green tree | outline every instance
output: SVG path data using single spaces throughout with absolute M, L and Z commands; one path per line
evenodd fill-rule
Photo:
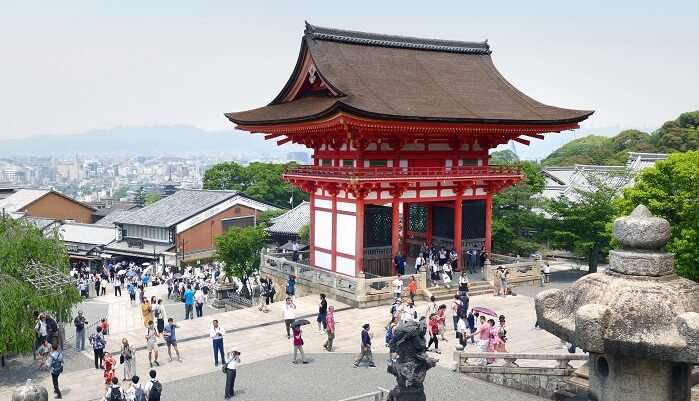
M 128 196 L 128 187 L 118 187 L 113 193 L 112 197 L 113 197 L 115 201 L 118 201 Z
M 143 187 L 139 187 L 134 196 L 134 202 L 135 202 L 137 206 L 142 207 L 146 205 L 146 196 L 145 191 Z
M 224 268 L 225 273 L 230 277 L 239 277 L 244 284 L 246 284 L 251 274 L 258 269 L 260 262 L 260 254 L 262 249 L 267 242 L 268 238 L 267 234 L 261 226 L 255 227 L 233 227 L 216 239 L 216 248 L 215 259 L 225 263 Z
M 494 251 L 500 253 L 512 253 L 528 255 L 540 248 L 540 239 L 544 225 L 544 220 L 540 213 L 536 213 L 533 209 L 540 205 L 536 195 L 542 192 L 544 185 L 544 179 L 541 173 L 540 166 L 531 162 L 525 161 L 517 163 L 526 177 L 523 181 L 493 196 L 493 214 L 492 231 Z
M 44 237 L 40 231 L 24 220 L 16 220 L 0 215 L 0 354 L 31 352 L 34 342 L 34 311 L 47 312 L 59 322 L 69 321 L 72 307 L 80 301 L 80 296 L 75 286 L 71 285 L 46 289 L 37 289 L 27 279 L 26 268 L 32 260 L 67 276 L 69 267 L 68 257 L 64 246 L 55 232 L 50 238 Z
M 503 150 L 499 151 L 496 151 L 490 154 L 489 159 L 490 157 L 489 164 L 492 165 L 510 165 L 514 164 L 519 161 L 519 157 L 510 150 Z
M 299 241 L 302 243 L 307 244 L 309 243 L 310 233 L 310 229 L 309 224 L 305 224 L 300 228 L 298 233 L 299 237 Z
M 661 128 L 654 132 L 651 139 L 655 146 L 658 152 L 668 153 L 675 152 L 685 152 L 699 149 L 699 111 L 694 111 L 681 114 L 676 120 L 665 122 Z
M 675 269 L 678 274 L 695 281 L 699 281 L 699 150 L 690 152 L 671 154 L 667 160 L 657 162 L 654 167 L 648 168 L 638 174 L 634 186 L 625 190 L 623 196 L 617 203 L 619 214 L 629 214 L 637 204 L 644 204 L 651 212 L 668 220 L 672 227 L 672 237 L 667 249 L 675 254 Z
M 587 257 L 590 274 L 596 272 L 598 264 L 603 254 L 609 250 L 611 235 L 611 222 L 618 213 L 613 202 L 621 188 L 628 183 L 630 176 L 628 171 L 620 171 L 601 174 L 591 172 L 585 176 L 588 186 L 575 188 L 573 197 L 562 197 L 547 203 L 545 208 L 551 216 L 550 225 L 551 229 L 550 233 L 554 246 L 574 252 L 578 255 Z
M 569 142 L 550 154 L 547 158 L 542 161 L 542 164 L 550 166 L 558 166 L 578 164 L 601 165 L 613 164 L 609 162 L 614 160 L 616 155 L 611 139 L 606 137 L 590 135 Z
M 152 192 L 148 194 L 147 194 L 145 198 L 145 205 L 149 205 L 156 202 L 160 200 L 161 198 L 160 194 L 157 192 Z
M 215 165 L 206 172 L 203 179 L 203 185 L 204 189 L 229 190 L 236 190 L 247 196 L 276 205 L 292 207 L 298 205 L 301 201 L 310 199 L 308 195 L 282 180 L 282 175 L 285 169 L 297 165 L 293 163 L 281 164 L 257 162 L 244 166 L 234 162 L 228 162 Z M 293 198 L 293 204 L 289 203 Z
M 260 225 L 265 228 L 270 226 L 272 224 L 271 220 L 287 212 L 287 210 L 280 209 L 282 210 L 270 210 L 263 212 L 257 221 L 257 224 Z

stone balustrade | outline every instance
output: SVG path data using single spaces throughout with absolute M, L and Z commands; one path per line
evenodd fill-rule
M 497 384 L 506 386 L 547 398 L 551 398 L 557 390 L 569 388 L 568 380 L 575 370 L 570 364 L 571 361 L 588 361 L 588 356 L 584 354 L 559 353 L 553 354 L 527 353 L 513 353 L 473 352 L 455 351 L 454 356 L 454 370 L 458 372 Z M 505 361 L 500 365 L 493 364 L 489 365 L 469 364 L 469 360 L 479 362 L 486 358 L 494 358 Z

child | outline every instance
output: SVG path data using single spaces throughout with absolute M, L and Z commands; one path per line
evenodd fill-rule
M 102 329 L 102 334 L 104 335 L 108 335 L 109 329 L 109 325 L 106 319 L 107 318 L 102 318 L 100 322 L 100 326 Z
M 117 376 L 115 374 L 116 361 L 113 357 L 110 352 L 104 352 L 103 364 L 105 383 L 108 388 L 112 383 L 112 379 Z
M 46 338 L 45 338 L 41 344 L 37 349 L 37 352 L 39 356 L 39 360 L 37 368 L 42 369 L 46 367 L 46 361 L 52 349 L 51 345 Z
M 398 320 L 397 316 L 393 316 L 390 322 L 386 328 L 385 339 L 385 347 L 389 347 L 394 335 L 395 328 L 396 328 L 398 324 Z

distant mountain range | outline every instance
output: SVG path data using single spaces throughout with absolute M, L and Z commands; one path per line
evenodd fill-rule
M 274 140 L 265 141 L 262 135 L 252 135 L 246 132 L 233 130 L 217 131 L 208 131 L 185 125 L 174 125 L 172 126 L 120 127 L 101 130 L 93 130 L 77 134 L 65 135 L 46 135 L 4 140 L 0 140 L 0 158 L 16 156 L 39 156 L 86 155 L 143 156 L 154 155 L 245 155 L 248 159 L 263 156 L 282 156 L 289 152 L 306 150 L 306 148 L 298 145 L 286 145 L 279 147 Z
M 282 156 L 289 152 L 300 151 L 311 152 L 303 146 L 289 144 L 279 147 L 275 140 L 265 141 L 262 136 L 234 130 L 216 131 L 208 131 L 186 125 L 140 127 L 118 127 L 109 129 L 93 130 L 77 134 L 65 135 L 46 135 L 4 140 L 0 140 L 0 157 L 27 156 L 105 155 L 128 156 L 171 155 L 175 156 L 198 155 L 224 156 L 241 155 L 248 159 Z M 528 147 L 517 143 L 515 150 L 521 159 L 542 159 L 568 142 L 591 134 L 609 136 L 617 134 L 622 129 L 610 128 L 585 129 L 557 134 L 547 134 L 545 140 L 531 139 L 531 143 Z M 512 145 L 501 145 L 498 149 L 511 149 Z

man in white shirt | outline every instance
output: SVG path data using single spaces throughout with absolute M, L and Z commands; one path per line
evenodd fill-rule
M 430 302 L 428 303 L 426 307 L 424 316 L 429 322 L 429 320 L 432 315 L 437 313 L 438 305 L 437 305 L 435 296 L 434 295 L 430 297 Z
M 157 373 L 153 368 L 149 372 L 150 379 L 144 386 L 144 392 L 146 400 L 160 400 L 162 393 L 162 385 L 156 378 Z
M 206 297 L 202 290 L 198 285 L 197 289 L 194 295 L 195 301 L 196 318 L 197 317 L 203 317 L 203 307 L 206 300 Z
M 468 326 L 466 322 L 464 317 L 459 317 L 456 327 L 456 335 L 460 345 L 456 349 L 463 349 L 467 346 L 468 332 Z
M 398 275 L 392 282 L 394 297 L 398 300 L 401 296 L 403 286 L 403 282 Z
M 402 322 L 414 321 L 418 321 L 417 315 L 417 311 L 412 300 L 408 300 L 404 307 L 402 309 L 401 314 L 401 318 L 400 318 Z
M 221 363 L 225 363 L 225 356 L 223 348 L 223 337 L 226 333 L 224 328 L 219 325 L 218 320 L 213 320 L 211 329 L 210 330 L 210 338 L 212 338 L 214 354 L 215 366 L 218 366 L 218 357 L 220 353 L 221 359 Z
M 291 323 L 295 320 L 295 312 L 296 306 L 293 301 L 291 297 L 287 297 L 286 300 L 283 311 L 283 317 L 285 325 L 287 337 L 289 339 L 291 338 L 290 331 L 290 327 Z

